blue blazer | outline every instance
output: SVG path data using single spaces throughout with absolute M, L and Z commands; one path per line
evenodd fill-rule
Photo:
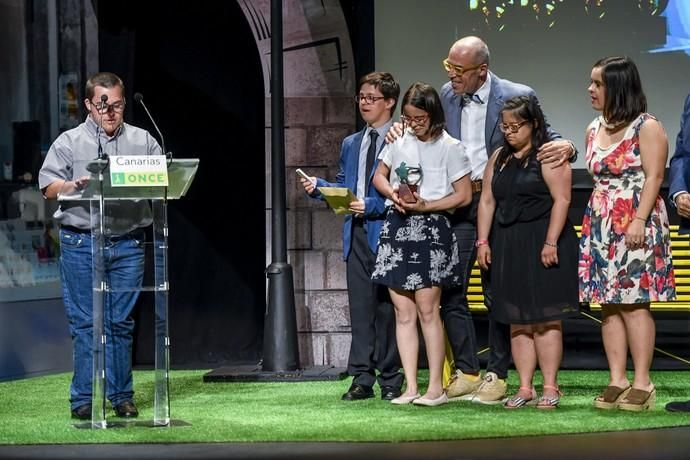
M 675 152 L 671 159 L 669 167 L 669 200 L 674 207 L 673 196 L 677 193 L 683 191 L 690 192 L 690 188 L 688 185 L 690 177 L 690 93 L 686 98 L 683 111 L 680 122 L 680 131 L 677 137 Z M 686 234 L 690 233 L 690 220 L 681 217 L 679 233 Z
M 505 101 L 517 96 L 535 96 L 534 90 L 528 86 L 502 79 L 491 72 L 491 85 L 487 107 L 485 134 L 487 156 L 491 157 L 494 151 L 503 145 L 504 137 L 498 126 L 500 119 L 500 113 Z M 461 97 L 454 92 L 449 81 L 442 87 L 440 96 L 446 120 L 446 129 L 451 136 L 457 139 L 461 139 Z M 549 140 L 562 139 L 561 135 L 555 131 L 547 124 L 547 134 Z
M 317 177 L 316 191 L 311 196 L 323 200 L 323 196 L 318 192 L 318 187 L 347 187 L 356 194 L 358 174 L 359 157 L 362 141 L 367 128 L 366 127 L 361 131 L 346 137 L 342 143 L 339 164 L 339 170 L 336 176 L 335 182 L 329 182 Z M 385 216 L 385 199 L 376 189 L 371 182 L 379 161 L 377 157 L 372 172 L 367 179 L 369 184 L 368 191 L 364 199 L 365 203 L 364 223 L 367 234 L 367 238 L 370 250 L 376 254 L 379 235 Z M 351 248 L 352 224 L 352 214 L 346 214 L 343 226 L 343 259 L 347 261 Z M 386 143 L 382 143 L 382 148 Z

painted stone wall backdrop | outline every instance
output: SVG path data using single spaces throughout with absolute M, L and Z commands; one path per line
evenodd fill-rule
M 350 38 L 340 4 L 337 0 L 285 0 L 283 4 L 284 74 L 285 109 L 285 144 L 288 212 L 287 219 L 288 256 L 294 275 L 301 366 L 323 365 L 346 366 L 351 338 L 344 263 L 342 259 L 342 218 L 336 216 L 322 203 L 306 197 L 293 170 L 302 167 L 307 173 L 331 179 L 335 178 L 342 139 L 355 129 L 355 107 L 352 101 L 356 81 Z M 254 32 L 264 71 L 266 144 L 265 154 L 266 214 L 266 235 L 271 235 L 271 157 L 270 46 L 270 0 L 237 0 Z M 266 265 L 271 263 L 271 241 L 267 238 Z

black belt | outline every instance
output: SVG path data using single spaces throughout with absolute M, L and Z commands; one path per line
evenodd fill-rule
M 365 220 L 363 217 L 359 216 L 353 216 L 352 219 L 352 225 L 355 226 L 363 226 L 365 221 Z

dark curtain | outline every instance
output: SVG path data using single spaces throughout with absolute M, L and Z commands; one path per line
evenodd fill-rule
M 264 93 L 262 71 L 253 35 L 237 2 L 127 1 L 116 2 L 98 1 L 100 70 L 116 72 L 125 80 L 127 101 L 126 120 L 158 136 L 142 108 L 134 103 L 133 92 L 141 92 L 165 138 L 166 148 L 179 158 L 200 158 L 200 168 L 186 198 L 169 203 L 170 316 L 171 360 L 174 367 L 214 367 L 220 364 L 255 362 L 261 359 L 265 287 Z M 152 295 L 143 294 L 136 312 L 135 365 L 153 364 L 153 320 Z

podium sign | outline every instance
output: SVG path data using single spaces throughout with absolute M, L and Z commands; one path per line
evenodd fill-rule
M 152 292 L 154 297 L 155 335 L 154 412 L 152 426 L 171 426 L 169 399 L 169 367 L 168 298 L 169 293 L 168 272 L 168 229 L 167 202 L 171 199 L 178 199 L 185 195 L 193 180 L 198 167 L 199 159 L 182 159 L 166 162 L 168 186 L 118 186 L 112 182 L 111 163 L 113 156 L 108 159 L 77 162 L 73 165 L 74 181 L 66 181 L 57 198 L 67 207 L 80 206 L 90 216 L 92 246 L 93 332 L 92 418 L 90 428 L 105 428 L 119 424 L 106 421 L 105 412 L 106 403 L 105 346 L 110 339 L 105 335 L 104 322 L 104 306 L 107 293 L 127 291 Z M 151 223 L 152 241 L 144 243 L 144 255 L 153 262 L 144 266 L 153 266 L 153 276 L 145 276 L 141 286 L 116 286 L 105 275 L 104 251 L 110 236 L 117 236 L 123 218 L 130 217 L 124 211 L 130 203 L 137 209 L 139 219 Z
M 165 155 L 140 155 L 118 156 L 112 155 L 109 159 L 111 186 L 133 187 L 131 186 L 168 186 L 168 179 L 166 161 Z
M 85 184 L 80 187 L 72 187 L 66 183 L 64 188 L 58 196 L 58 200 L 96 200 L 103 193 L 105 200 L 132 199 L 178 199 L 185 196 L 197 172 L 199 159 L 172 159 L 167 165 L 168 187 L 150 186 L 122 187 L 113 186 L 109 166 L 109 160 L 93 160 L 80 165 L 85 174 Z M 75 178 L 78 174 L 79 167 L 75 164 Z

